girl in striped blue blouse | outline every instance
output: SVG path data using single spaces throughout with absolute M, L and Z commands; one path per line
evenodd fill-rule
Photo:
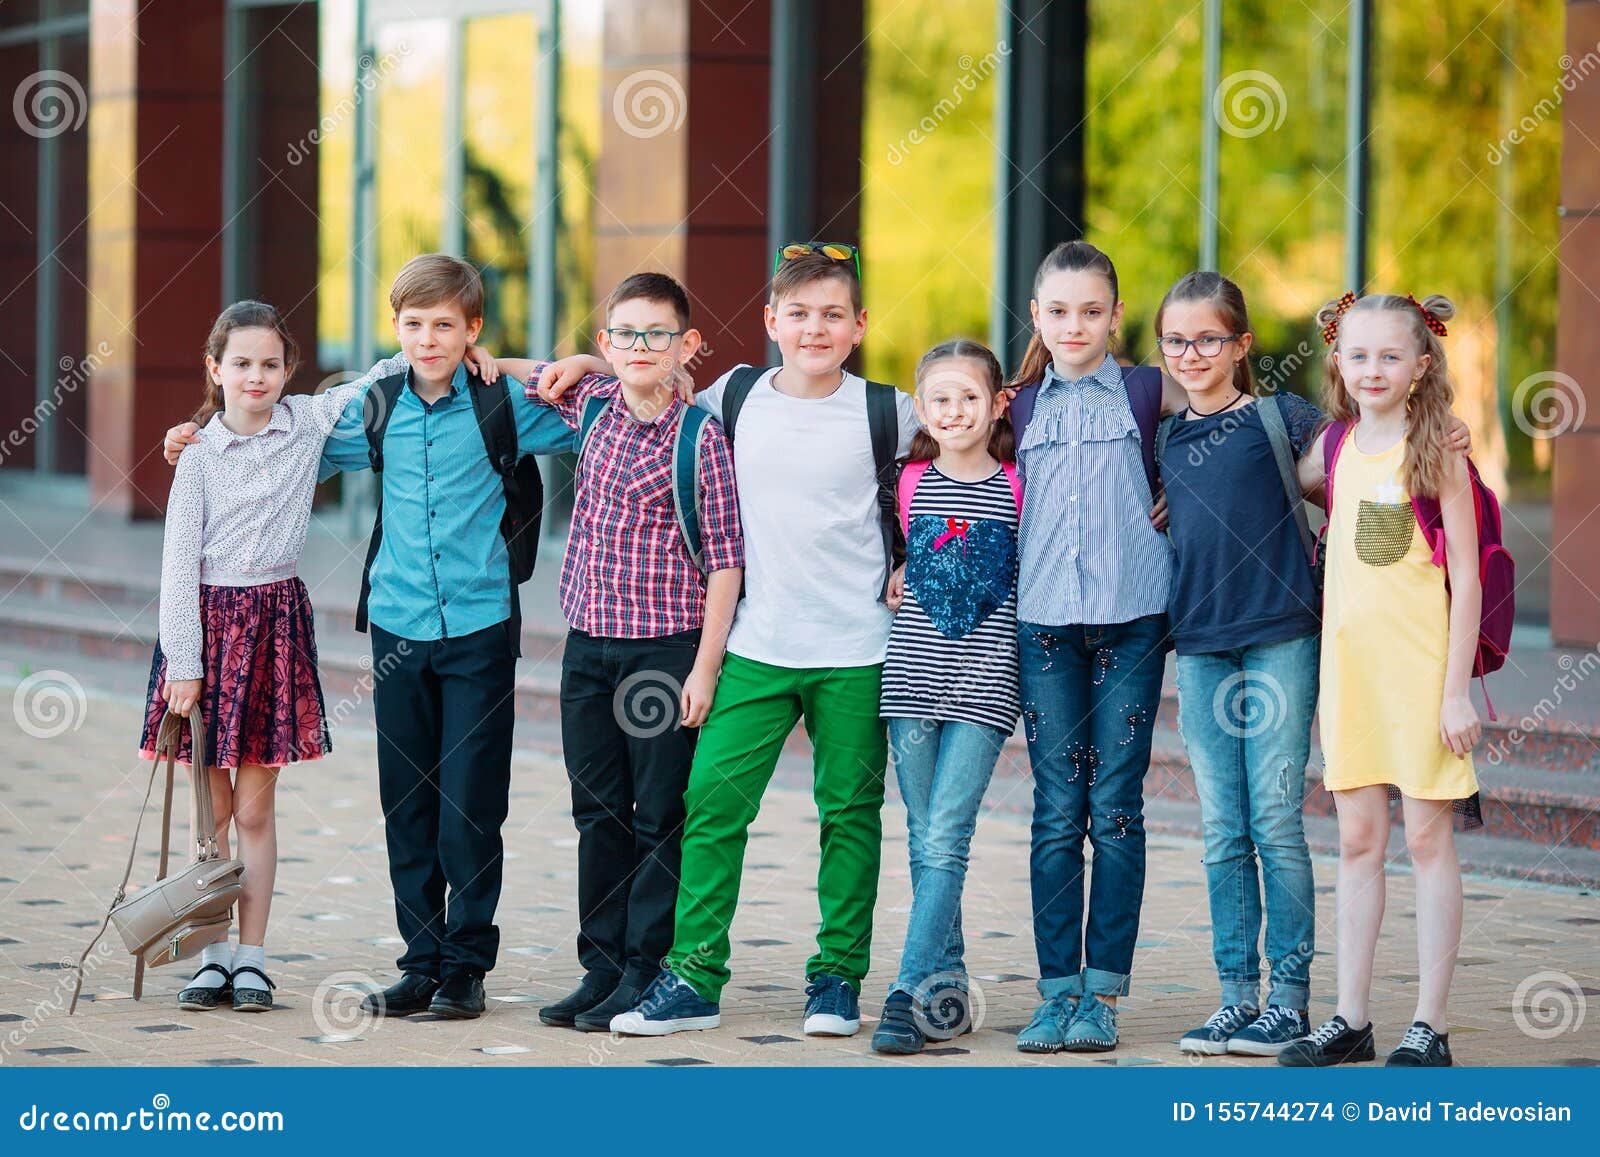
M 907 563 L 891 577 L 889 604 L 897 610 L 883 670 L 881 700 L 901 796 L 906 805 L 913 898 L 902 963 L 871 1044 L 878 1053 L 919 1053 L 928 1038 L 948 1039 L 973 1028 L 964 966 L 960 902 L 977 812 L 1004 743 L 1019 716 L 1016 628 L 1017 530 L 1022 503 L 1000 365 L 992 352 L 976 341 L 956 339 L 930 349 L 917 366 L 916 410 L 925 428 L 916 435 L 898 485 L 899 513 L 907 541 Z

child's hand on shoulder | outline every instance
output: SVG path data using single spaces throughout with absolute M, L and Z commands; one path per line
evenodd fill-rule
M 905 566 L 902 564 L 892 572 L 889 578 L 885 601 L 891 611 L 898 612 L 903 602 L 905 586 Z
M 199 441 L 198 435 L 199 427 L 195 422 L 189 421 L 170 428 L 166 433 L 163 446 L 163 454 L 169 465 L 176 465 L 184 447 Z
M 1445 435 L 1445 448 L 1447 452 L 1470 456 L 1472 448 L 1471 433 L 1468 424 L 1458 416 L 1452 414 L 1450 424 Z
M 179 715 L 188 715 L 197 703 L 203 681 L 199 679 L 168 681 L 163 686 L 163 696 L 170 711 Z
M 569 390 L 590 373 L 606 375 L 610 373 L 610 366 L 596 358 L 579 354 L 548 363 L 540 374 L 536 387 L 537 395 L 548 403 L 554 404 Z
M 1149 514 L 1152 527 L 1158 532 L 1166 532 L 1168 525 L 1168 513 L 1167 500 L 1163 491 L 1157 498 Z
M 708 715 L 713 703 L 718 672 L 696 663 L 683 686 L 680 698 L 681 726 L 699 728 Z
M 1445 746 L 1459 758 L 1465 757 L 1474 747 L 1481 735 L 1481 723 L 1468 695 L 1451 696 L 1447 695 L 1443 702 L 1440 715 L 1440 736 Z
M 492 383 L 498 376 L 498 365 L 492 354 L 481 346 L 469 345 L 463 358 L 470 372 L 476 374 L 484 383 Z

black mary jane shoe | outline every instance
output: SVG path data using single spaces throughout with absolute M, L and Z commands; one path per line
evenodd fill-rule
M 257 977 L 267 986 L 265 990 L 254 987 L 242 988 L 234 987 L 232 993 L 232 1009 L 237 1012 L 263 1012 L 271 1009 L 274 1003 L 271 993 L 275 986 L 268 976 L 261 970 L 249 965 L 245 965 L 233 970 L 232 977 L 245 973 L 251 973 Z
M 224 976 L 224 983 L 219 986 L 192 985 L 180 991 L 176 1000 L 181 1011 L 207 1011 L 217 1007 L 232 994 L 231 972 L 223 966 L 215 963 L 207 963 L 197 970 L 191 980 L 195 980 L 208 972 L 216 972 Z

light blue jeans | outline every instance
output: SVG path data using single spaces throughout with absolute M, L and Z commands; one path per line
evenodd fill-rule
M 1314 880 L 1303 825 L 1304 780 L 1318 690 L 1319 635 L 1213 653 L 1178 656 L 1179 721 L 1201 804 L 1214 959 L 1225 1004 L 1247 1003 L 1260 1007 L 1260 943 L 1265 895 L 1265 950 L 1271 962 L 1269 1002 L 1305 1012 L 1309 1001 L 1309 970 L 1314 950 L 1315 918 Z
M 935 975 L 955 986 L 965 986 L 960 906 L 971 842 L 979 808 L 1007 734 L 986 725 L 925 719 L 888 719 L 889 739 L 899 790 L 906 806 L 913 899 L 899 975 L 891 989 L 927 999 L 926 982 Z

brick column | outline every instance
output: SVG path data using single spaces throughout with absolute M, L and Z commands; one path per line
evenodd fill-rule
M 204 385 L 200 351 L 219 304 L 224 0 L 165 0 L 157 5 L 129 0 L 91 0 L 88 217 L 89 293 L 88 349 L 111 349 L 90 380 L 88 473 L 93 501 L 126 517 L 160 516 L 172 473 L 158 453 L 162 431 L 196 407 Z
M 596 293 L 601 296 L 628 274 L 647 269 L 665 270 L 684 281 L 692 297 L 695 323 L 711 348 L 696 378 L 706 383 L 739 361 L 763 362 L 768 355 L 760 315 L 771 262 L 767 233 L 771 29 L 769 5 L 728 0 L 607 0 L 603 32 L 603 128 L 596 180 Z M 818 228 L 830 239 L 854 240 L 859 230 L 858 195 L 862 92 L 861 3 L 829 3 L 815 25 L 812 42 L 784 49 L 818 54 L 814 194 Z
M 1568 397 L 1573 413 L 1584 412 L 1583 423 L 1557 437 L 1553 446 L 1551 608 L 1551 630 L 1556 643 L 1585 647 L 1600 643 L 1600 520 L 1591 517 L 1600 501 L 1600 334 L 1594 322 L 1596 288 L 1600 286 L 1600 145 L 1600 90 L 1585 81 L 1566 94 L 1563 115 L 1559 304 L 1555 368 L 1578 384 L 1579 397 Z M 1570 0 L 1566 7 L 1566 48 L 1575 62 L 1600 49 L 1600 5 L 1590 0 Z

